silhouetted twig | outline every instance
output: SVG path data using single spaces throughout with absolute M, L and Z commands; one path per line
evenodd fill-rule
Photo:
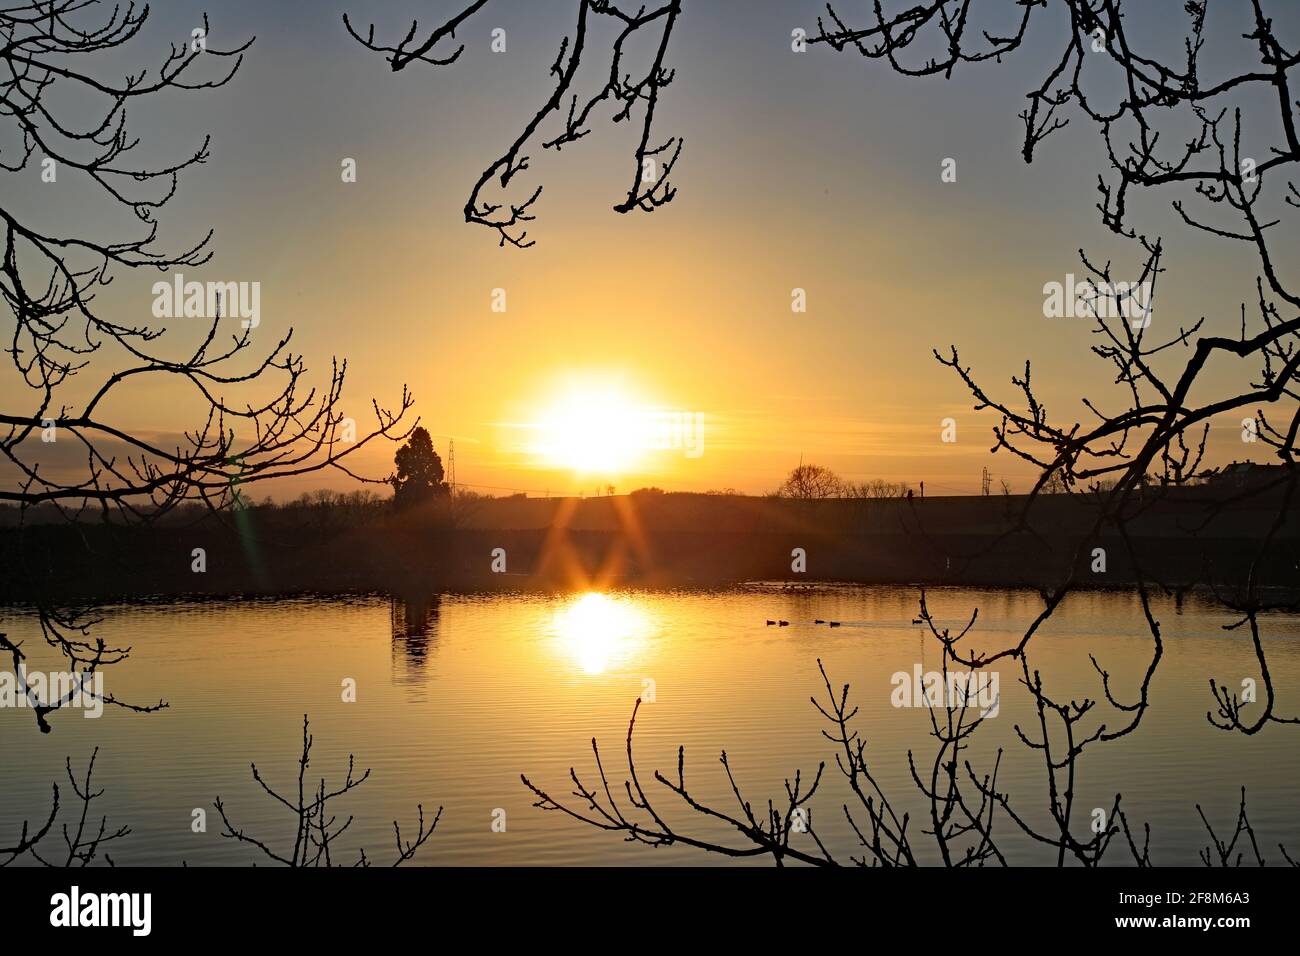
M 336 865 L 332 846 L 354 821 L 351 815 L 341 822 L 330 810 L 330 802 L 353 791 L 369 778 L 369 768 L 356 777 L 354 757 L 349 755 L 347 772 L 343 784 L 332 788 L 322 776 L 315 787 L 307 779 L 313 737 L 309 732 L 309 721 L 304 715 L 302 751 L 298 763 L 296 794 L 286 798 L 266 783 L 255 764 L 251 765 L 253 778 L 266 794 L 289 811 L 295 820 L 295 832 L 291 851 L 276 851 L 268 842 L 248 834 L 230 821 L 221 798 L 217 797 L 214 803 L 224 825 L 223 836 L 254 847 L 272 861 L 290 867 L 328 867 Z M 397 854 L 392 866 L 397 866 L 414 858 L 418 851 L 434 832 L 444 809 L 439 807 L 432 820 L 427 823 L 421 803 L 417 808 L 418 819 L 414 839 L 404 840 L 398 822 L 393 823 Z M 363 848 L 353 866 L 370 866 L 370 862 Z
M 61 810 L 59 787 L 54 783 L 51 810 L 44 824 L 33 832 L 24 821 L 18 840 L 12 847 L 0 847 L 0 867 L 6 866 L 27 855 L 46 867 L 87 867 L 101 855 L 109 867 L 115 864 L 105 846 L 132 833 L 128 825 L 111 829 L 105 816 L 101 816 L 96 824 L 90 817 L 91 803 L 105 792 L 94 788 L 92 783 L 95 761 L 99 752 L 97 747 L 92 753 L 81 782 L 74 776 L 70 757 L 65 759 L 66 774 L 73 792 L 80 802 L 80 811 L 74 824 L 65 823 L 61 825 L 62 848 L 45 846 Z
M 626 196 L 612 207 L 621 214 L 638 209 L 650 212 L 671 201 L 677 193 L 669 179 L 683 146 L 680 136 L 658 137 L 652 129 L 661 91 L 674 80 L 674 71 L 664 66 L 671 35 L 681 8 L 681 0 L 671 0 L 632 11 L 615 0 L 578 0 L 573 34 L 564 38 L 550 72 L 554 80 L 550 94 L 501 156 L 487 166 L 474 184 L 464 208 L 465 222 L 485 226 L 498 232 L 499 244 L 525 248 L 533 245 L 526 228 L 535 218 L 531 210 L 543 191 L 541 184 L 519 199 L 489 200 L 482 195 L 493 178 L 504 192 L 518 174 L 529 168 L 528 145 L 539 137 L 542 124 L 554 114 L 562 117 L 562 130 L 540 145 L 558 152 L 590 134 L 590 123 L 600 107 L 610 106 L 609 120 L 615 124 L 630 121 L 641 106 L 640 132 L 633 153 L 633 175 Z M 362 35 L 345 13 L 343 19 L 346 30 L 366 48 L 384 55 L 395 73 L 416 61 L 441 67 L 454 63 L 464 51 L 464 44 L 449 48 L 457 29 L 486 6 L 488 0 L 477 0 L 433 30 L 422 33 L 413 21 L 401 41 L 394 44 L 377 43 L 373 24 Z M 581 98 L 571 91 L 587 48 L 589 28 L 596 18 L 608 18 L 618 32 L 611 45 L 611 60 L 606 80 L 594 94 Z M 629 69 L 624 57 L 631 38 L 649 33 L 655 34 L 654 52 L 645 68 Z M 434 53 L 440 45 L 446 52 Z

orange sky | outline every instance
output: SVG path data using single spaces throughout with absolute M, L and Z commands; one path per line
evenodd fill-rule
M 1027 356 L 1049 410 L 1069 421 L 1080 415 L 1079 396 L 1118 403 L 1108 367 L 1088 351 L 1094 341 L 1086 320 L 1043 317 L 1043 284 L 1081 273 L 1079 247 L 1136 271 L 1133 249 L 1101 231 L 1093 204 L 1100 156 L 1095 134 L 1078 124 L 1053 139 L 1032 167 L 1021 162 L 1017 113 L 1039 65 L 1032 60 L 969 72 L 961 84 L 906 80 L 853 56 L 787 52 L 790 25 L 811 20 L 815 9 L 763 4 L 741 19 L 692 3 L 683 14 L 672 54 L 678 73 L 660 105 L 659 128 L 685 137 L 675 201 L 652 214 L 616 215 L 610 208 L 625 192 L 633 130 L 604 123 L 562 155 L 534 148 L 527 181 L 545 183 L 529 250 L 499 249 L 491 232 L 464 224 L 461 210 L 470 186 L 532 111 L 566 22 L 520 9 L 509 19 L 510 53 L 494 57 L 475 33 L 454 69 L 392 71 L 345 37 L 333 2 L 309 19 L 240 1 L 230 27 L 259 36 L 245 68 L 230 86 L 205 95 L 203 110 L 168 101 L 132 119 L 164 157 L 213 134 L 212 160 L 188 174 L 162 222 L 176 245 L 215 228 L 214 260 L 186 278 L 262 283 L 262 343 L 295 327 L 295 347 L 323 379 L 332 353 L 350 360 L 346 409 L 363 422 L 370 397 L 395 405 L 405 381 L 440 452 L 454 435 L 459 483 L 482 490 L 591 494 L 599 487 L 769 492 L 800 459 L 826 464 L 852 480 L 924 481 L 932 493 L 976 493 L 984 466 L 1019 492 L 1030 487 L 1030 469 L 989 450 L 991 417 L 975 415 L 963 386 L 930 355 L 952 343 L 995 393 L 1008 396 Z M 628 404 L 704 416 L 703 454 L 651 451 L 612 474 L 576 471 L 520 441 L 575 382 L 615 389 Z M 1252 300 L 1255 267 L 1243 250 L 1186 230 L 1162 197 L 1142 212 L 1153 231 L 1167 230 L 1168 259 L 1155 319 L 1173 329 L 1207 315 L 1216 331 L 1236 330 L 1239 303 Z M 145 387 L 114 408 L 128 427 L 167 435 L 190 426 L 174 393 Z M 155 274 L 125 274 L 102 296 L 101 308 L 146 318 Z M 1249 457 L 1236 421 L 1216 422 L 1210 451 L 1217 462 Z M 55 217 L 85 216 L 81 196 L 14 198 Z M 319 475 L 274 492 L 278 497 L 316 486 L 350 487 L 340 475 Z M 157 18 L 180 25 L 201 6 L 183 0 Z M 367 462 L 374 475 L 391 468 L 391 446 Z M 357 159 L 357 183 L 339 181 L 343 157 Z M 940 182 L 941 161 L 956 158 L 957 182 Z M 940 442 L 941 422 L 958 423 L 958 442 Z M 807 311 L 790 309 L 795 288 L 806 290 Z M 11 378 L 0 381 L 5 399 L 22 392 Z M 768 66 L 761 74 L 744 67 L 762 53 Z M 492 311 L 496 289 L 505 290 L 506 311 Z M 1220 384 L 1254 370 L 1223 369 Z

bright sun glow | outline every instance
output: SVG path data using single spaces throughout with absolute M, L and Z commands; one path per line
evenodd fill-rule
M 626 661 L 643 642 L 650 629 L 650 622 L 646 613 L 630 600 L 589 592 L 575 599 L 556 612 L 552 624 L 553 634 L 566 654 L 588 674 L 600 674 L 613 664 Z
M 545 409 L 536 424 L 532 450 L 545 464 L 587 474 L 616 475 L 635 465 L 645 447 L 646 416 L 642 410 L 619 391 L 611 389 L 585 389 L 572 392 Z

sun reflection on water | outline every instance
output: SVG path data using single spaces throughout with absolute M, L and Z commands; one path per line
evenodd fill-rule
M 631 599 L 594 592 L 588 592 L 571 600 L 554 613 L 551 630 L 562 651 L 587 674 L 601 674 L 612 666 L 626 663 L 641 649 L 651 630 L 651 619 L 647 612 Z

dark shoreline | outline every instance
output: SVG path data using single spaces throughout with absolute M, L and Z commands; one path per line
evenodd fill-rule
M 520 586 L 499 588 L 495 590 L 442 588 L 428 593 L 404 593 L 399 591 L 374 589 L 341 591 L 313 590 L 274 592 L 186 592 L 171 594 L 148 594 L 99 598 L 76 603 L 79 609 L 92 612 L 112 610 L 116 608 L 174 610 L 179 607 L 218 604 L 268 605 L 294 603 L 393 601 L 405 604 L 434 604 L 445 598 L 562 597 L 583 593 L 582 587 L 548 587 Z M 768 593 L 775 596 L 790 592 L 824 593 L 837 589 L 897 589 L 933 592 L 956 590 L 976 590 L 986 593 L 1039 593 L 1037 588 L 1019 585 L 984 585 L 904 583 L 872 583 L 828 580 L 803 582 L 772 582 L 750 581 L 718 586 L 678 586 L 662 588 L 631 584 L 611 584 L 602 593 L 619 594 L 668 594 L 701 595 L 723 593 Z M 1213 605 L 1211 589 L 1202 585 L 1159 592 L 1155 597 Z M 1132 584 L 1082 585 L 1072 588 L 1072 594 L 1133 594 Z M 40 605 L 30 601 L 2 600 L 0 608 L 19 613 L 35 613 Z
M 1087 496 L 1053 496 L 1036 502 L 1028 528 L 1016 529 L 1023 499 L 994 497 L 867 501 L 810 501 L 696 495 L 487 501 L 454 528 L 438 516 L 383 511 L 352 522 L 324 521 L 285 509 L 253 509 L 203 522 L 132 527 L 48 523 L 0 528 L 0 604 L 60 604 L 264 595 L 567 592 L 580 588 L 719 589 L 755 582 L 1031 589 L 1054 587 L 1073 573 L 1078 589 L 1133 588 L 1139 578 L 1125 541 L 1113 532 L 1090 537 L 1097 502 Z M 1228 503 L 1203 494 L 1166 495 L 1149 503 L 1127 529 L 1142 577 L 1153 589 L 1187 590 L 1243 581 L 1277 512 L 1272 494 Z M 1255 569 L 1258 587 L 1290 587 L 1300 580 L 1300 522 L 1290 513 Z M 793 570 L 801 552 L 806 570 Z M 193 570 L 200 550 L 204 571 Z

